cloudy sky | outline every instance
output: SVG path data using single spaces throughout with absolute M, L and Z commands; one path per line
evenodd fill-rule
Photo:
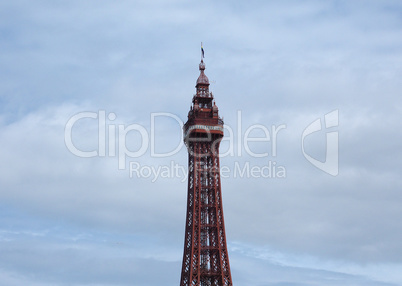
M 204 45 L 206 69 L 217 104 L 226 124 L 226 139 L 221 145 L 223 175 L 222 186 L 229 255 L 234 285 L 264 286 L 351 285 L 393 286 L 402 284 L 402 150 L 401 118 L 402 110 L 402 4 L 399 0 L 371 1 L 183 1 L 85 1 L 16 0 L 0 2 L 0 285 L 100 285 L 178 285 L 180 277 L 187 193 L 186 176 L 187 152 L 181 144 L 181 123 L 186 120 L 199 71 L 200 43 Z M 245 137 L 261 138 L 269 134 L 269 140 L 244 144 Z M 328 174 L 322 167 L 327 165 L 338 174 Z M 318 124 L 322 129 L 310 132 Z

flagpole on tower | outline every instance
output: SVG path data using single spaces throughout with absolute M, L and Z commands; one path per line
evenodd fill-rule
M 203 61 L 203 59 L 205 56 L 204 55 L 204 51 L 202 41 L 201 43 L 201 61 Z

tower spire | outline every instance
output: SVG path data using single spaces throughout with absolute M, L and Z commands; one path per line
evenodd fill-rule
M 201 41 L 201 62 L 203 62 L 203 58 L 205 57 L 204 53 L 203 44 Z

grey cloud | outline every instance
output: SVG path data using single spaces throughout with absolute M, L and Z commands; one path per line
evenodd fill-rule
M 396 13 L 400 7 L 399 1 L 374 2 L 316 1 L 279 3 L 256 1 L 239 4 L 224 2 L 188 3 L 184 1 L 150 3 L 146 1 L 90 4 L 76 1 L 61 5 L 45 1 L 35 7 L 28 0 L 2 4 L 1 30 L 0 117 L 0 194 L 2 202 L 27 211 L 39 220 L 55 217 L 79 227 L 125 233 L 164 237 L 166 246 L 173 254 L 172 264 L 140 257 L 134 253 L 122 262 L 131 263 L 145 273 L 155 266 L 172 279 L 178 279 L 184 228 L 186 185 L 177 178 L 152 181 L 144 178 L 129 178 L 128 170 L 118 171 L 116 158 L 77 158 L 64 145 L 64 127 L 69 117 L 81 111 L 116 113 L 117 119 L 107 124 L 140 124 L 150 130 L 150 112 L 170 112 L 185 120 L 198 74 L 199 42 L 204 41 L 206 72 L 211 81 L 211 88 L 226 124 L 235 128 L 237 109 L 243 113 L 243 131 L 252 124 L 287 125 L 278 142 L 278 156 L 259 159 L 246 156 L 221 158 L 221 164 L 231 166 L 236 162 L 262 166 L 272 159 L 287 169 L 286 179 L 227 178 L 222 180 L 228 241 L 240 241 L 260 247 L 268 246 L 284 253 L 307 254 L 324 260 L 363 264 L 390 263 L 388 274 L 377 279 L 398 285 L 400 278 L 393 267 L 400 264 L 401 198 L 400 160 L 401 68 L 400 38 L 401 22 Z M 301 154 L 301 132 L 314 120 L 335 109 L 339 109 L 340 174 L 336 177 L 331 177 L 314 168 Z M 317 268 L 305 269 L 301 273 L 285 268 L 276 274 L 298 273 L 293 281 L 275 280 L 265 276 L 259 280 L 249 275 L 260 261 L 234 254 L 233 276 L 249 285 L 284 285 L 302 279 L 306 285 L 340 285 L 388 285 L 353 276 L 338 276 L 330 271 L 316 273 Z M 107 282 L 118 278 L 111 272 L 122 273 L 121 284 L 133 279 L 150 286 L 140 272 L 129 273 L 129 268 L 114 266 L 118 259 L 93 249 L 74 250 L 72 255 L 64 250 L 55 251 L 65 266 L 76 256 L 93 258 L 98 263 L 88 273 L 78 272 L 70 277 L 78 284 L 102 283 L 96 279 L 97 270 L 106 265 L 112 268 L 102 276 Z M 30 252 L 30 239 L 24 240 L 22 235 L 16 235 L 15 247 L 7 253 L 7 260 L 16 262 L 2 277 L 18 286 L 13 277 L 22 276 L 21 281 L 29 281 L 34 270 L 33 257 L 46 242 L 42 241 Z M 170 149 L 180 140 L 180 128 L 173 122 L 161 119 L 158 123 L 157 143 L 158 151 Z M 81 148 L 97 148 L 96 122 L 87 121 L 75 129 L 74 140 Z M 177 155 L 167 158 L 151 158 L 149 151 L 135 162 L 150 166 L 170 165 L 170 160 L 186 166 L 186 152 L 183 148 Z M 307 151 L 317 158 L 324 159 L 325 131 L 308 138 Z M 54 273 L 45 271 L 54 259 L 47 255 L 47 262 L 37 269 L 40 273 L 39 286 L 59 282 Z M 12 214 L 9 219 L 0 221 L 4 229 L 14 231 L 10 223 L 18 214 Z M 134 135 L 127 141 L 131 148 L 138 146 Z M 256 145 L 257 150 L 267 150 L 270 146 Z M 70 265 L 70 273 L 78 270 Z M 361 276 L 370 276 L 367 269 Z

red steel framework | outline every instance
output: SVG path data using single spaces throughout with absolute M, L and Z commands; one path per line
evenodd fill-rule
M 213 94 L 209 92 L 209 80 L 204 73 L 205 65 L 202 59 L 199 66 L 200 74 L 196 84 L 196 93 L 193 98 L 192 105 L 188 114 L 188 120 L 184 126 L 184 140 L 188 150 L 188 198 L 183 260 L 180 286 L 196 285 L 201 286 L 211 285 L 220 286 L 232 286 L 232 281 L 227 248 L 222 201 L 219 159 L 219 147 L 223 134 L 223 121 L 218 114 L 218 108 L 215 104 Z

